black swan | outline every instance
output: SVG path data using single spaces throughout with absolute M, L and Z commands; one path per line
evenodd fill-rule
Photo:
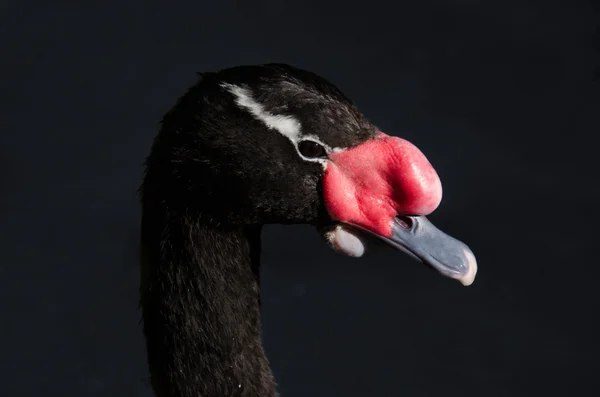
M 441 203 L 441 182 L 428 160 L 414 145 L 402 139 L 385 135 L 366 119 L 336 86 L 315 74 L 282 63 L 235 67 L 201 75 L 199 80 L 164 117 L 146 162 L 145 176 L 140 191 L 142 209 L 141 304 L 152 388 L 158 397 L 276 397 L 276 385 L 261 342 L 259 274 L 261 225 L 266 224 L 313 224 L 335 250 L 357 258 L 363 254 L 366 235 L 374 236 L 405 252 L 442 273 L 467 285 L 473 282 L 477 266 L 469 247 L 436 229 L 425 217 Z

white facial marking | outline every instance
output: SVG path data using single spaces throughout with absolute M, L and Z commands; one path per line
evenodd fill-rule
M 264 123 L 270 128 L 276 130 L 293 141 L 297 141 L 300 136 L 300 124 L 297 120 L 290 116 L 274 115 L 264 110 L 263 106 L 251 97 L 251 92 L 249 89 L 231 85 L 226 85 L 222 85 L 236 97 L 236 103 L 240 106 L 250 111 L 253 116 Z
M 325 169 L 327 166 L 327 159 L 317 158 L 308 158 L 302 155 L 298 148 L 299 141 L 310 140 L 321 145 L 326 149 L 327 153 L 332 153 L 333 150 L 313 135 L 303 136 L 301 132 L 301 124 L 294 116 L 272 114 L 264 109 L 263 105 L 254 100 L 250 89 L 229 84 L 224 83 L 220 85 L 236 97 L 236 103 L 241 107 L 247 110 L 258 120 L 263 122 L 268 128 L 276 131 L 288 138 L 295 148 L 299 156 L 306 161 L 321 163 Z

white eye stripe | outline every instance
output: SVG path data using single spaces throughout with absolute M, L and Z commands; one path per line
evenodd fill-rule
M 298 146 L 299 142 L 306 140 L 310 140 L 323 146 L 328 154 L 336 152 L 338 148 L 333 149 L 321 141 L 314 135 L 301 136 L 301 123 L 293 116 L 283 115 L 275 115 L 265 110 L 263 106 L 252 98 L 252 93 L 250 89 L 241 87 L 226 83 L 222 83 L 220 86 L 235 96 L 237 105 L 247 110 L 258 120 L 264 123 L 268 128 L 276 131 L 290 140 L 294 146 L 298 155 L 306 161 L 321 163 L 325 168 L 328 160 L 320 158 L 307 158 L 300 153 Z

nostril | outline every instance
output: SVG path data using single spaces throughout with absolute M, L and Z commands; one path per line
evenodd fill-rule
M 411 217 L 403 215 L 396 215 L 396 220 L 399 226 L 400 226 L 405 229 L 411 229 L 413 225 L 413 221 Z

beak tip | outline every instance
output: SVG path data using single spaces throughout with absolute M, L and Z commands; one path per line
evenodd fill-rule
M 474 255 L 469 249 L 465 249 L 465 252 L 464 252 L 468 269 L 468 270 L 464 275 L 460 275 L 457 279 L 465 286 L 470 286 L 474 282 L 477 272 L 478 267 L 477 266 L 477 262 Z

